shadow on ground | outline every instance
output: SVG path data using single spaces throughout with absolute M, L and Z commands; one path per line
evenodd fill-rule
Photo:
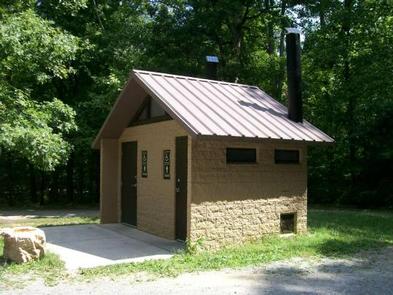
M 288 261 L 272 263 L 260 271 L 255 273 L 254 280 L 258 283 L 250 285 L 249 294 L 366 294 L 393 294 L 393 247 L 382 247 L 385 243 L 372 242 L 379 248 L 373 250 L 363 251 L 352 256 L 342 256 L 342 258 L 319 258 L 309 259 L 295 258 Z M 359 239 L 351 243 L 332 240 L 325 242 L 320 248 L 321 254 L 331 255 L 335 253 L 345 253 L 345 248 L 359 247 L 361 245 L 368 244 L 370 241 L 366 239 Z

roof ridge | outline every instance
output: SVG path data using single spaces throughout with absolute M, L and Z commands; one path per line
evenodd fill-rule
M 134 69 L 133 68 L 132 72 L 135 73 L 158 75 L 166 77 L 180 78 L 183 79 L 200 81 L 204 81 L 206 82 L 220 84 L 229 85 L 242 87 L 253 88 L 261 90 L 258 86 L 254 85 L 245 84 L 232 82 L 223 81 L 217 80 L 213 80 L 204 78 L 194 77 L 193 76 L 177 75 L 168 73 L 151 71 Z

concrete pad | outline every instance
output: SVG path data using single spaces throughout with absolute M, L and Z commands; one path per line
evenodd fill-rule
M 146 233 L 140 231 L 134 228 L 120 224 L 108 224 L 102 225 L 89 224 L 85 225 L 79 225 L 46 227 L 42 228 L 46 234 L 48 245 L 48 250 L 58 255 L 65 263 L 67 269 L 71 271 L 81 268 L 88 268 L 113 264 L 131 262 L 140 262 L 153 259 L 167 259 L 173 256 L 173 253 L 183 248 L 183 244 L 179 242 L 165 239 Z

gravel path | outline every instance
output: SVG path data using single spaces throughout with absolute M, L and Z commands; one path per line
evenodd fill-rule
M 51 294 L 62 295 L 85 294 L 161 294 L 188 295 L 201 294 L 205 295 L 234 294 L 238 295 L 249 294 L 393 294 L 393 246 L 379 250 L 364 252 L 351 259 L 333 259 L 325 258 L 317 260 L 315 259 L 297 258 L 286 261 L 272 263 L 262 267 L 233 270 L 226 270 L 182 275 L 176 278 L 168 278 L 151 281 L 146 281 L 146 276 L 136 275 L 119 278 L 115 280 L 101 279 L 91 282 L 69 283 L 64 282 L 54 287 L 45 287 L 42 282 L 37 281 L 24 289 L 0 290 L 0 294 Z

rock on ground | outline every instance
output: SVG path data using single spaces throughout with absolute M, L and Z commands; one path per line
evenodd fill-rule
M 4 259 L 13 261 L 17 263 L 22 263 L 41 258 L 45 255 L 46 243 L 45 233 L 40 229 L 27 226 L 21 227 L 9 228 L 3 229 L 0 233 L 4 238 L 4 252 L 3 250 Z

